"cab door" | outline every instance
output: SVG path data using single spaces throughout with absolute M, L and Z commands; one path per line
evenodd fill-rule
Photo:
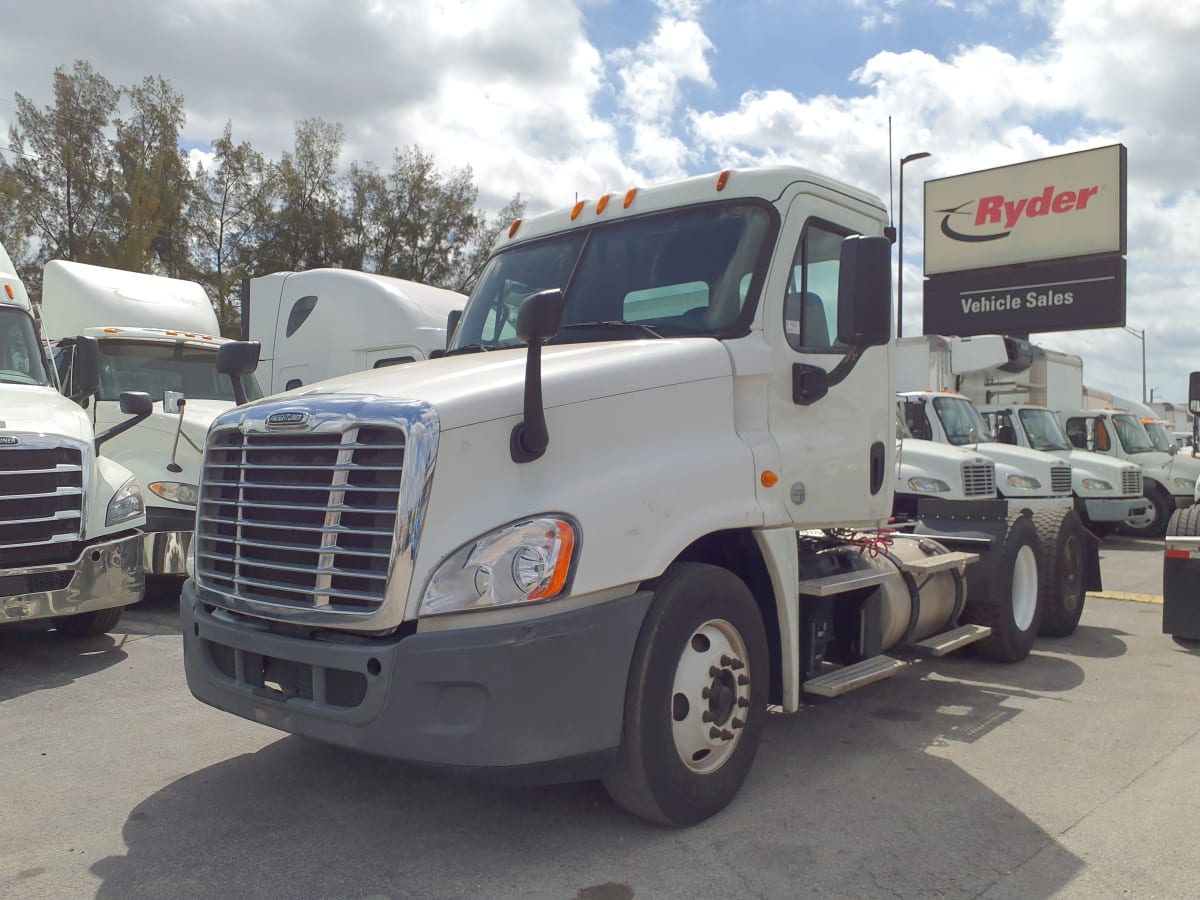
M 837 340 L 840 256 L 843 239 L 854 234 L 878 235 L 882 225 L 882 211 L 850 197 L 842 199 L 817 186 L 796 184 L 782 206 L 786 211 L 780 234 L 780 246 L 760 304 L 764 337 L 772 351 L 768 416 L 781 459 L 780 487 L 793 524 L 801 528 L 847 524 L 876 525 L 891 514 L 896 422 L 892 367 L 892 343 L 866 349 L 844 378 L 818 397 L 821 381 L 849 356 L 850 348 Z

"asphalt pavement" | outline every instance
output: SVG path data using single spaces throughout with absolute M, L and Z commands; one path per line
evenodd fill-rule
M 1101 550 L 1105 592 L 1089 599 L 1080 628 L 1069 639 L 1040 639 L 1030 659 L 1013 666 L 986 663 L 965 653 L 910 667 L 891 680 L 771 721 L 747 784 L 728 811 L 683 832 L 652 826 L 620 812 L 597 784 L 528 788 L 482 786 L 333 748 L 217 712 L 194 701 L 183 682 L 177 610 L 171 597 L 155 597 L 130 610 L 115 636 L 71 641 L 40 630 L 0 632 L 0 898 L 315 897 L 378 898 L 825 898 L 1178 898 L 1194 896 L 1200 817 L 1200 647 L 1161 634 L 1161 543 L 1115 539 Z

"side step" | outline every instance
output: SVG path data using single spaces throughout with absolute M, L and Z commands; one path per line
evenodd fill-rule
M 991 627 L 975 624 L 967 624 L 943 633 L 934 635 L 913 645 L 915 649 L 927 652 L 936 657 L 941 657 L 962 647 L 990 636 L 991 632 Z
M 805 681 L 802 686 L 804 692 L 826 697 L 835 697 L 861 687 L 889 678 L 909 664 L 905 662 L 885 655 L 879 655 Z
M 951 569 L 957 569 L 960 574 L 964 572 L 967 565 L 977 562 L 981 556 L 976 553 L 953 551 L 946 553 L 942 553 L 900 562 L 897 568 L 914 575 L 931 575 L 935 573 Z

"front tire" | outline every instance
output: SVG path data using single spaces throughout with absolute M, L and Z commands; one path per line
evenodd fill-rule
M 1161 487 L 1156 486 L 1146 492 L 1146 498 L 1150 505 L 1148 510 L 1143 515 L 1127 518 L 1118 529 L 1124 534 L 1135 537 L 1153 538 L 1163 534 L 1174 507 L 1172 500 Z
M 1063 638 L 1073 633 L 1081 617 L 1085 602 L 1086 590 L 1086 536 L 1082 522 L 1074 510 L 1063 511 L 1048 509 L 1034 513 L 1033 520 L 1043 552 L 1043 568 L 1039 594 L 1042 611 L 1040 634 Z
M 605 788 L 617 804 L 637 816 L 679 828 L 700 822 L 726 807 L 741 787 L 753 761 L 765 725 L 769 670 L 767 642 L 761 615 L 748 588 L 734 573 L 708 564 L 682 563 L 672 566 L 658 581 L 654 599 L 637 641 L 626 692 L 621 769 L 603 781 Z
M 59 633 L 71 637 L 95 637 L 106 633 L 116 626 L 122 617 L 125 608 L 119 606 L 101 610 L 53 618 L 53 625 Z
M 1023 513 L 1010 518 L 1004 543 L 995 567 L 995 583 L 990 593 L 999 602 L 973 605 L 968 592 L 967 603 L 961 618 L 964 623 L 987 625 L 992 629 L 992 635 L 972 645 L 980 656 L 1002 662 L 1017 662 L 1028 656 L 1036 639 L 1042 618 L 1042 606 L 1039 596 L 1041 569 L 1038 535 L 1030 515 Z

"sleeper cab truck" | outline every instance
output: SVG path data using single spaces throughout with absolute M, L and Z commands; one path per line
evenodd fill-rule
M 895 674 L 914 661 L 971 644 L 989 658 L 1016 661 L 1029 654 L 1042 620 L 1040 542 L 1031 516 L 985 500 L 969 515 L 934 512 L 900 535 L 878 530 L 892 515 L 896 435 L 889 246 L 884 207 L 869 194 L 800 168 L 782 167 L 697 177 L 588 201 L 512 225 L 500 238 L 439 359 L 350 375 L 241 407 L 216 419 L 208 435 L 198 509 L 194 572 L 180 596 L 185 667 L 191 693 L 210 705 L 273 727 L 371 753 L 500 779 L 543 782 L 600 778 L 618 805 L 650 820 L 683 827 L 715 814 L 735 798 L 755 755 L 771 704 L 796 713 L 806 697 L 831 697 Z

